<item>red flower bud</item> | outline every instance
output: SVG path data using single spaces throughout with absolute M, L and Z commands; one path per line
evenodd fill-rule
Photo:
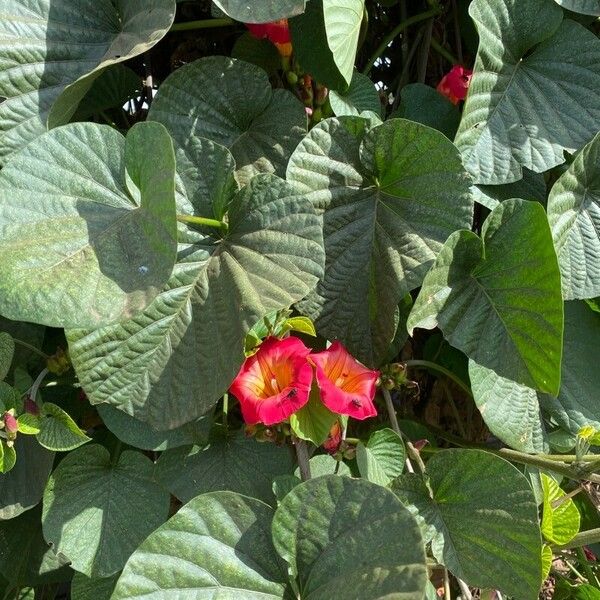
M 342 441 L 342 430 L 340 422 L 336 420 L 334 424 L 331 428 L 326 441 L 322 445 L 326 452 L 332 455 L 336 454 L 339 449 L 340 445 Z
M 455 65 L 440 81 L 436 89 L 450 100 L 454 104 L 458 104 L 458 102 L 466 98 L 472 75 L 472 71 L 459 65 Z
M 6 412 L 3 418 L 6 430 L 9 434 L 13 434 L 18 432 L 18 423 L 15 417 L 10 413 Z

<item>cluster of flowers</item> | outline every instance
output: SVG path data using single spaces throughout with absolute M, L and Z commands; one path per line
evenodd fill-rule
M 246 359 L 230 388 L 230 392 L 236 396 L 240 403 L 243 418 L 248 425 L 263 424 L 268 426 L 283 422 L 307 403 L 314 383 L 324 405 L 332 412 L 362 420 L 377 414 L 373 401 L 379 372 L 368 369 L 351 356 L 341 343 L 336 341 L 325 351 L 313 353 L 298 338 L 290 337 L 281 340 L 274 337 L 269 337 L 263 341 L 256 353 Z

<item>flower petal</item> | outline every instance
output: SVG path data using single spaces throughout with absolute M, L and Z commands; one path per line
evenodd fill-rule
M 229 390 L 239 399 L 244 420 L 248 424 L 262 423 L 266 425 L 272 425 L 283 421 L 307 403 L 312 381 L 312 366 L 306 361 L 310 350 L 297 338 L 291 337 L 281 340 L 270 336 L 260 346 L 257 352 L 245 361 Z
M 376 382 L 379 376 L 379 372 L 368 369 L 351 356 L 339 341 L 335 341 L 326 351 L 309 355 L 309 360 L 315 365 L 317 382 L 320 389 L 322 401 L 331 411 L 361 420 L 377 415 L 377 411 L 373 403 L 376 389 Z

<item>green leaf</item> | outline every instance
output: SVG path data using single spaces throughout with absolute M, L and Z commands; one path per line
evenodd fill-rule
M 5 439 L 0 438 L 0 474 L 5 474 L 12 470 L 15 465 L 17 457 L 16 456 L 16 452 L 13 446 L 9 446 Z
M 330 92 L 329 97 L 331 108 L 336 116 L 355 116 L 364 111 L 371 111 L 381 116 L 382 108 L 379 93 L 370 79 L 358 71 L 354 70 L 349 88 L 343 93 L 333 90 Z
M 545 204 L 547 193 L 545 180 L 543 174 L 535 173 L 527 169 L 523 169 L 523 178 L 515 182 L 501 185 L 474 185 L 471 189 L 473 195 L 476 201 L 492 211 L 500 202 L 513 198 L 519 198 L 527 200 L 534 200 Z
M 260 443 L 254 439 L 246 437 L 243 432 L 229 436 L 224 432 L 216 431 L 211 442 L 206 448 L 192 447 L 185 447 L 167 451 L 162 454 L 157 463 L 158 478 L 169 491 L 183 502 L 187 502 L 196 495 L 209 492 L 227 490 L 254 497 L 269 503 L 273 503 L 272 481 L 276 476 L 293 474 L 293 462 L 288 449 L 268 442 Z
M 285 496 L 297 485 L 301 483 L 301 479 L 293 475 L 281 475 L 274 478 L 273 485 L 272 489 L 275 496 L 278 504 L 282 501 Z
M 4 380 L 9 372 L 15 352 L 15 344 L 11 334 L 4 332 L 0 332 L 0 380 Z
M 532 453 L 549 452 L 549 442 L 544 422 L 542 418 L 538 393 L 534 390 L 498 375 L 493 370 L 479 365 L 474 361 L 469 360 L 469 376 L 475 402 L 487 426 L 496 437 L 511 447 L 522 452 Z
M 458 107 L 435 89 L 422 83 L 411 83 L 402 88 L 400 103 L 397 110 L 393 113 L 392 117 L 399 117 L 418 122 L 438 130 L 449 138 L 453 139 L 460 121 L 460 112 Z
M 192 444 L 202 445 L 208 441 L 208 436 L 212 422 L 212 414 L 205 416 L 173 430 L 163 431 L 157 431 L 147 424 L 108 404 L 101 404 L 96 407 L 99 414 L 107 428 L 122 441 L 133 447 L 145 450 L 160 451 Z
M 322 403 L 318 389 L 313 387 L 307 403 L 299 410 L 290 416 L 290 425 L 295 435 L 301 439 L 310 441 L 318 447 L 325 442 L 332 427 L 339 416 L 332 412 Z
M 18 429 L 19 433 L 26 435 L 37 435 L 40 431 L 40 416 L 29 413 L 24 413 L 18 417 Z
M 555 0 L 559 5 L 568 10 L 579 13 L 596 16 L 600 16 L 600 0 Z
M 350 469 L 346 463 L 342 461 L 338 461 L 328 454 L 320 454 L 310 458 L 309 462 L 311 474 L 313 479 L 327 475 L 347 476 L 350 477 L 352 476 Z M 293 474 L 299 478 L 300 478 L 300 471 L 297 467 Z
M 287 177 L 323 214 L 326 258 L 325 276 L 316 289 L 300 306 L 302 311 L 315 320 L 320 334 L 330 339 L 340 339 L 354 355 L 367 364 L 374 365 L 384 358 L 395 335 L 398 321 L 398 304 L 407 292 L 419 286 L 446 239 L 454 230 L 471 225 L 473 205 L 469 192 L 469 182 L 456 149 L 441 133 L 419 124 L 399 119 L 389 120 L 367 132 L 367 121 L 359 117 L 340 117 L 325 120 L 311 130 L 291 157 Z
M 167 281 L 173 268 L 176 250 L 176 220 L 174 196 L 174 153 L 167 131 L 156 123 L 140 123 L 131 129 L 126 140 L 109 126 L 86 123 L 68 125 L 48 132 L 12 157 L 0 172 L 0 312 L 9 318 L 26 320 L 58 327 L 91 327 L 131 316 L 148 305 Z
M 236 178 L 242 183 L 247 183 L 256 173 L 265 172 L 284 176 L 289 156 L 306 131 L 307 124 L 305 110 L 300 101 L 285 89 L 273 90 L 265 72 L 255 65 L 227 57 L 211 56 L 196 61 L 178 69 L 163 82 L 152 104 L 148 118 L 164 124 L 173 137 L 179 162 L 184 158 L 184 168 L 193 160 L 193 156 L 187 153 L 195 138 L 204 137 L 224 146 L 230 150 L 237 164 Z
M 39 425 L 40 431 L 37 437 L 38 442 L 47 449 L 55 451 L 65 451 L 72 450 L 91 440 L 78 426 L 68 413 L 54 403 L 46 402 L 42 405 Z
M 316 81 L 332 90 L 346 91 L 348 83 L 340 72 L 328 43 L 328 37 L 325 25 L 324 10 L 325 0 L 310 0 L 303 14 L 289 20 L 289 26 L 295 59 Z
M 482 366 L 495 371 L 497 375 L 542 391 L 557 393 L 559 388 L 562 345 L 563 313 L 558 266 L 544 209 L 539 203 L 513 199 L 504 202 L 494 209 L 483 225 L 481 238 L 470 231 L 457 231 L 450 236 L 425 279 L 408 321 L 408 330 L 411 335 L 416 327 L 430 329 L 439 326 L 448 342 Z
M 76 572 L 73 577 L 71 585 L 71 600 L 110 600 L 119 577 L 120 573 L 107 578 L 99 578 L 91 579 L 80 573 Z
M 142 78 L 131 69 L 121 64 L 115 64 L 105 69 L 93 83 L 90 89 L 80 102 L 72 120 L 77 121 L 84 121 L 101 112 L 114 108 L 120 111 L 127 101 L 139 95 L 142 87 Z
M 323 11 L 327 42 L 338 70 L 349 86 L 352 80 L 359 36 L 365 8 L 365 0 L 323 0 Z
M 563 18 L 563 12 L 557 5 L 547 0 L 529 0 L 524 3 L 518 0 L 473 0 L 469 11 L 477 26 L 480 37 L 480 45 L 466 102 L 456 141 L 463 154 L 466 168 L 473 176 L 475 184 L 500 184 L 521 179 L 523 166 L 540 173 L 564 162 L 564 151 L 573 152 L 586 144 L 600 128 L 600 42 L 593 33 L 574 21 Z
M 432 497 L 420 476 L 413 474 L 404 474 L 392 484 L 392 489 L 420 520 L 426 533 L 425 542 L 432 542 L 433 556 L 456 576 L 464 580 L 471 586 L 498 589 L 509 595 L 524 599 L 537 599 L 541 580 L 541 538 L 535 497 L 527 479 L 509 462 L 480 450 L 451 449 L 438 452 L 427 463 L 428 482 L 433 493 Z
M 594 298 L 600 294 L 600 132 L 576 157 L 565 173 L 558 179 L 551 191 L 548 201 L 548 216 L 561 271 L 563 296 L 566 300 Z
M 292 598 L 286 592 L 286 575 L 284 566 L 274 550 L 271 538 L 272 509 L 258 500 L 230 492 L 214 492 L 199 496 L 188 503 L 173 517 L 148 537 L 130 558 L 116 587 L 112 600 L 140 600 L 154 596 L 163 600 L 179 600 L 183 597 L 204 600 L 215 598 L 249 600 L 280 600 Z
M 43 514 L 42 518 L 44 537 L 56 550 L 69 558 L 72 568 L 91 577 L 106 577 L 121 570 L 129 556 L 145 537 L 165 521 L 168 515 L 170 499 L 168 493 L 159 487 L 154 478 L 154 464 L 140 452 L 124 451 L 117 461 L 112 462 L 109 452 L 101 445 L 89 445 L 67 454 L 52 474 L 44 493 Z
M 244 32 L 236 41 L 232 49 L 231 54 L 232 58 L 251 63 L 261 68 L 271 76 L 276 75 L 281 67 L 281 58 L 276 46 L 267 39 L 258 39 L 249 32 Z
M 600 407 L 598 401 L 598 391 L 600 387 L 600 371 L 596 366 L 598 345 L 600 338 L 600 315 L 589 310 L 584 302 L 572 301 L 565 303 L 565 325 L 561 388 L 557 398 L 545 395 L 540 396 L 543 411 L 548 412 L 561 427 L 576 435 L 582 426 L 590 425 L 600 430 Z
M 105 67 L 127 60 L 148 50 L 164 36 L 172 24 L 175 12 L 175 3 L 171 0 L 98 0 L 91 9 L 89 0 L 73 0 L 66 3 L 58 3 L 51 0 L 4 0 L 0 17 L 0 36 L 3 56 L 0 62 L 0 97 L 8 98 L 0 105 L 0 157 L 5 157 L 44 133 L 51 108 L 55 104 L 51 127 L 68 122 L 78 103 Z
M 58 582 L 67 581 L 70 577 L 70 571 L 66 566 L 69 562 L 62 554 L 56 554 L 43 538 L 41 523 L 41 511 L 38 507 L 8 521 L 0 521 L 0 572 L 8 581 L 14 587 L 37 586 Z
M 302 333 L 309 336 L 316 337 L 317 335 L 315 327 L 311 319 L 307 317 L 300 316 L 298 317 L 293 317 L 286 319 L 283 327 L 285 331 L 293 331 L 297 332 Z
M 54 453 L 47 450 L 40 445 L 35 438 L 28 436 L 18 436 L 14 445 L 19 458 L 14 468 L 8 473 L 0 476 L 0 520 L 12 519 L 36 505 L 41 500 L 45 486 L 51 471 L 54 457 Z
M 579 532 L 580 526 L 580 515 L 576 505 L 571 498 L 565 498 L 566 495 L 555 480 L 542 472 L 541 477 L 543 489 L 543 509 L 541 525 L 541 530 L 546 540 L 554 544 L 561 545 L 568 543 Z
M 259 2 L 251 3 L 246 0 L 213 0 L 216 5 L 225 13 L 234 19 L 246 23 L 265 23 L 291 17 L 303 12 L 307 0 L 262 0 Z
M 285 496 L 275 514 L 272 527 L 275 548 L 288 563 L 291 576 L 296 578 L 300 592 L 299 597 L 314 600 L 330 600 L 334 598 L 358 598 L 365 600 L 397 597 L 409 600 L 422 600 L 425 593 L 427 574 L 423 541 L 416 521 L 391 492 L 382 487 L 366 481 L 334 476 L 327 476 L 310 480 L 297 486 Z
M 553 559 L 553 554 L 552 549 L 548 544 L 543 544 L 542 549 L 542 580 L 545 581 L 549 576 L 552 565 Z
M 361 441 L 356 447 L 356 458 L 361 477 L 382 486 L 387 486 L 397 477 L 403 473 L 406 456 L 404 445 L 400 436 L 391 429 L 386 428 L 374 432 L 365 446 Z
M 244 339 L 247 331 L 269 311 L 288 307 L 308 293 L 322 274 L 323 258 L 321 223 L 310 203 L 282 180 L 270 175 L 259 175 L 234 197 L 229 210 L 229 233 L 222 239 L 209 237 L 192 230 L 182 231 L 179 260 L 167 287 L 145 311 L 133 319 L 92 331 L 68 331 L 70 357 L 85 391 L 93 404 L 107 402 L 158 429 L 173 428 L 189 422 L 209 411 L 228 388 L 243 360 Z M 194 373 L 193 377 L 181 377 L 180 373 Z M 219 341 L 207 345 L 206 340 Z

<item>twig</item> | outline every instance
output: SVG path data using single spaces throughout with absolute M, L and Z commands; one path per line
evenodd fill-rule
M 566 544 L 559 546 L 554 546 L 553 550 L 557 551 L 562 550 L 567 550 L 584 546 L 600 542 L 600 528 L 595 528 L 578 533 Z
M 450 581 L 449 577 L 449 573 L 447 569 L 444 569 L 444 600 L 452 600 L 451 597 Z
M 300 472 L 301 480 L 304 481 L 310 480 L 311 476 L 309 460 L 308 451 L 307 445 L 305 441 L 295 437 L 293 442 L 295 447 L 297 460 Z
M 449 62 L 454 65 L 460 62 L 457 57 L 456 57 L 448 50 L 442 45 L 433 37 L 431 40 L 431 47 L 442 56 Z
M 430 19 L 425 28 L 420 54 L 417 77 L 419 83 L 424 83 L 426 77 L 428 61 L 429 61 L 429 52 L 431 44 L 434 21 L 434 18 Z
M 38 355 L 42 358 L 47 361 L 49 359 L 49 355 L 48 355 L 39 349 L 28 343 L 22 340 L 12 337 L 14 343 L 19 345 L 25 348 Z
M 203 29 L 225 27 L 234 25 L 235 23 L 232 19 L 228 18 L 214 18 L 216 19 L 199 20 L 175 24 L 171 26 L 170 32 L 197 30 Z
M 410 66 L 418 48 L 423 35 L 423 31 L 419 30 L 411 46 L 406 60 L 403 67 L 396 90 L 392 107 L 392 112 L 396 109 L 400 101 L 401 93 L 402 88 L 406 85 L 407 77 L 410 67 Z
M 40 387 L 43 380 L 48 373 L 49 372 L 48 368 L 44 368 L 40 373 L 26 394 L 30 397 L 33 402 L 36 402 L 36 398 Z
M 458 12 L 456 0 L 452 0 L 452 8 L 454 25 L 455 41 L 457 53 L 458 60 L 460 64 L 463 64 L 462 39 L 461 38 L 460 25 L 458 16 Z

